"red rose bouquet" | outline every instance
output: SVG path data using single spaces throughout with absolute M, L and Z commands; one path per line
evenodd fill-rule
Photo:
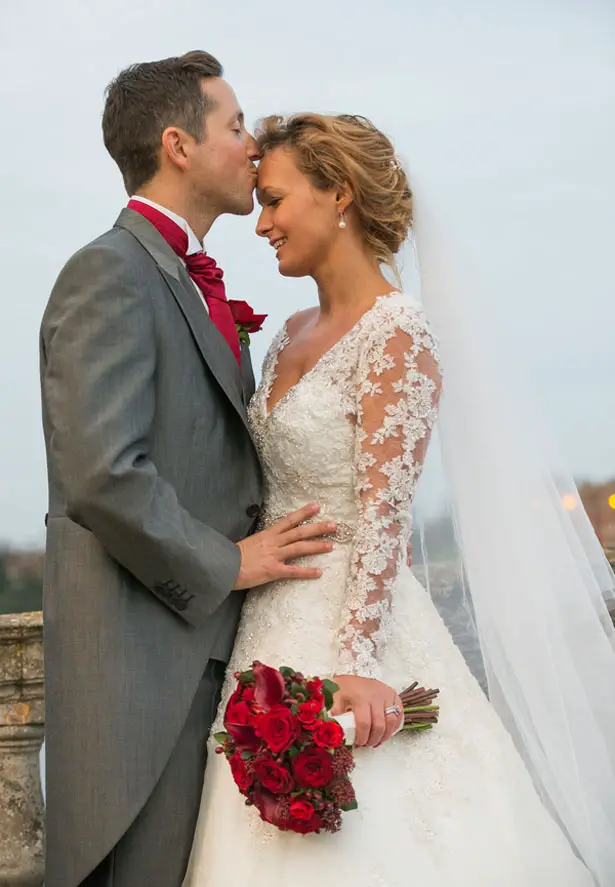
M 337 832 L 341 826 L 342 813 L 357 808 L 357 802 L 349 775 L 354 766 L 353 752 L 344 729 L 330 713 L 337 687 L 332 681 L 308 678 L 288 667 L 277 669 L 255 662 L 252 669 L 236 675 L 238 684 L 228 703 L 224 717 L 224 731 L 214 735 L 218 745 L 215 752 L 226 755 L 235 782 L 247 805 L 256 807 L 262 819 L 282 829 L 304 834 L 322 831 Z M 427 729 L 437 720 L 437 707 L 430 705 L 438 691 L 415 690 L 415 685 L 401 695 L 405 711 L 404 729 Z

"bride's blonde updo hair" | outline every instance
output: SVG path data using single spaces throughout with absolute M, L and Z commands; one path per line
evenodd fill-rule
M 281 147 L 293 150 L 299 170 L 307 176 L 315 187 L 324 190 L 348 187 L 352 194 L 354 207 L 367 247 L 378 260 L 395 268 L 395 256 L 407 238 L 412 225 L 412 193 L 405 173 L 388 138 L 364 117 L 351 115 L 330 116 L 313 113 L 301 113 L 286 117 L 273 115 L 264 118 L 255 134 L 261 156 L 274 149 Z

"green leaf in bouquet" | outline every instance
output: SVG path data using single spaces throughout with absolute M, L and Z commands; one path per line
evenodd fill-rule
M 219 732 L 214 734 L 214 738 L 216 742 L 220 745 L 224 745 L 226 741 L 230 738 L 230 734 L 226 732 Z
M 292 695 L 296 696 L 299 694 L 305 693 L 305 688 L 301 683 L 293 682 L 290 687 L 290 691 Z
M 299 749 L 295 746 L 291 746 L 288 751 L 289 757 L 292 758 L 299 754 Z
M 241 759 L 245 761 L 250 759 L 256 757 L 256 756 L 253 752 L 246 750 L 245 750 L 241 752 Z
M 322 686 L 325 702 L 325 706 L 327 710 L 331 709 L 333 705 L 333 695 L 339 690 L 339 686 L 329 679 L 325 679 Z
M 285 679 L 292 678 L 295 673 L 295 670 L 291 668 L 286 666 L 279 667 L 279 671 Z
M 240 683 L 245 684 L 253 683 L 255 679 L 254 676 L 254 672 L 252 669 L 245 671 L 240 674 L 238 679 Z
M 340 805 L 343 812 L 347 812 L 358 809 L 358 804 L 356 800 L 354 800 L 348 803 Z

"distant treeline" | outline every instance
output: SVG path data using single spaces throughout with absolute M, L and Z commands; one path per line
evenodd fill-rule
M 39 552 L 20 552 L 5 548 L 0 548 L 0 614 L 36 611 L 42 609 L 42 594 L 43 554 Z

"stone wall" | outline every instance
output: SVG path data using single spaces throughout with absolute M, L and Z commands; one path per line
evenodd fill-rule
M 41 887 L 44 877 L 44 815 L 39 764 L 39 756 L 44 734 L 44 696 L 43 635 L 42 612 L 0 615 L 0 887 Z

